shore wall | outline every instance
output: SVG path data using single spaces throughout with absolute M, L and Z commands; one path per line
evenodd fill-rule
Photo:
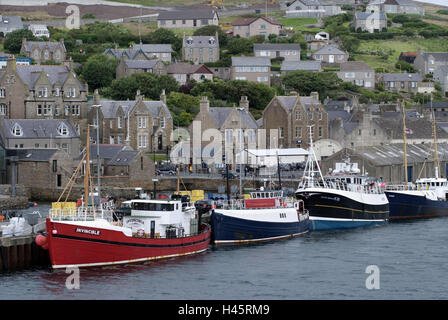
M 13 197 L 12 194 L 11 185 L 0 185 L 0 210 L 19 209 L 24 209 L 29 207 L 29 189 L 22 185 L 16 185 L 16 193 L 15 191 L 16 196 Z

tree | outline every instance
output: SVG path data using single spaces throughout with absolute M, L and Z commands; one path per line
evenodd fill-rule
M 361 44 L 359 39 L 353 36 L 344 35 L 340 37 L 343 46 L 349 53 L 353 53 L 356 52 L 359 48 L 360 44 Z
M 169 109 L 173 115 L 174 124 L 181 126 L 187 126 L 192 122 L 193 118 L 199 111 L 199 97 L 197 97 L 186 94 L 175 92 L 171 92 L 167 98 L 167 105 Z
M 4 41 L 3 46 L 5 50 L 9 53 L 14 54 L 16 54 L 20 53 L 22 43 L 22 39 L 25 38 L 28 40 L 32 41 L 39 40 L 33 36 L 33 34 L 30 30 L 24 29 L 19 29 L 21 30 L 16 30 L 9 33 L 7 35 Z
M 151 73 L 136 73 L 127 77 L 123 77 L 112 81 L 111 85 L 103 90 L 102 93 L 107 96 L 116 100 L 134 99 L 137 91 L 138 90 L 147 98 L 155 100 L 159 100 L 161 92 L 164 89 L 167 95 L 172 91 L 177 91 L 179 87 L 176 80 L 172 76 L 166 75 L 159 75 Z
M 299 71 L 293 71 L 281 77 L 282 82 L 286 87 L 297 91 L 301 95 L 310 95 L 311 92 L 318 92 L 320 97 L 326 97 L 329 91 L 339 89 L 339 88 L 343 81 L 337 77 L 336 73 L 330 72 L 323 72 Z
M 81 76 L 88 84 L 90 89 L 94 90 L 100 88 L 109 86 L 114 79 L 116 72 L 116 68 L 118 64 L 118 60 L 108 57 L 102 54 L 98 54 L 92 56 L 88 58 L 86 63 L 82 66 L 81 71 Z
M 249 39 L 243 38 L 239 38 L 235 37 L 228 41 L 227 49 L 229 54 L 235 54 L 233 55 L 240 54 L 245 54 L 252 53 L 253 51 L 253 43 Z
M 143 43 L 156 44 L 171 44 L 174 51 L 179 52 L 182 47 L 182 39 L 179 37 L 171 30 L 163 28 L 160 28 L 142 37 L 142 39 Z

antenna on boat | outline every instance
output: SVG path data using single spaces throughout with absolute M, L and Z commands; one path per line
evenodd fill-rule
M 404 144 L 403 147 L 404 155 L 403 153 L 404 160 L 404 164 L 405 182 L 405 186 L 407 186 L 408 179 L 407 162 L 407 148 L 406 143 L 407 145 L 406 138 L 406 132 L 405 115 L 405 106 L 404 101 L 402 101 L 403 123 L 403 140 Z
M 431 109 L 433 121 L 433 128 L 434 148 L 434 160 L 435 178 L 438 179 L 439 177 L 439 162 L 438 158 L 437 141 L 436 129 L 435 116 L 434 111 L 432 107 L 432 95 L 431 93 L 430 99 L 431 105 Z
M 313 125 L 310 125 L 309 128 L 310 145 L 309 146 L 309 153 L 308 157 L 304 171 L 304 177 L 308 177 L 310 181 L 307 183 L 311 182 L 314 187 L 315 183 L 315 176 L 314 178 L 315 173 L 319 173 L 319 177 L 320 177 L 325 188 L 327 185 L 320 169 L 320 167 L 315 154 L 313 146 L 313 129 L 312 131 Z M 317 169 L 318 170 L 314 170 L 314 165 L 316 165 Z
M 84 207 L 88 206 L 89 189 L 90 169 L 90 136 L 89 125 L 87 125 L 86 150 L 85 148 L 86 152 L 85 161 L 86 161 L 84 177 Z

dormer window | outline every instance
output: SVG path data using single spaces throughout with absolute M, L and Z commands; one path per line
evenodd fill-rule
M 188 37 L 186 41 L 187 43 L 187 44 L 191 45 L 193 42 L 193 40 L 190 36 L 189 39 Z
M 23 134 L 23 130 L 21 126 L 17 123 L 15 123 L 11 130 L 11 133 L 15 136 L 22 136 Z
M 48 88 L 46 87 L 39 87 L 38 90 L 38 97 L 48 97 Z
M 66 136 L 69 134 L 68 126 L 63 123 L 62 123 L 58 126 L 57 130 L 59 135 Z
M 211 38 L 210 37 L 209 42 L 210 45 L 214 45 L 216 42 L 217 41 L 213 38 Z

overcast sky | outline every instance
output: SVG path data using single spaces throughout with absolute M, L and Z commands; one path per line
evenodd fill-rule
M 448 6 L 448 0 L 417 0 L 415 1 L 429 3 L 434 4 Z

